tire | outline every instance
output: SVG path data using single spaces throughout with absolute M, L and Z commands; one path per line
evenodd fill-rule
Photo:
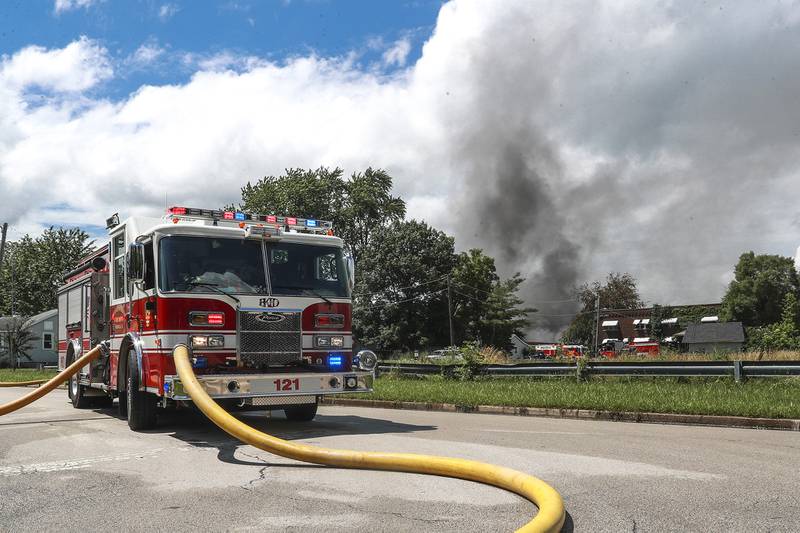
M 305 422 L 312 421 L 315 417 L 317 413 L 317 403 L 312 404 L 304 404 L 291 406 L 287 406 L 284 410 L 287 420 L 299 422 Z
M 78 377 L 79 372 L 76 372 L 68 381 L 67 388 L 68 386 L 68 394 L 71 400 L 73 407 L 79 409 L 84 409 L 90 407 L 90 398 L 85 395 L 85 386 L 79 384 Z M 68 364 L 72 364 L 72 356 Z
M 157 397 L 154 395 L 145 391 L 139 391 L 140 377 L 135 355 L 130 354 L 128 358 L 127 387 L 126 394 L 126 402 L 128 425 L 134 431 L 140 431 L 150 429 L 156 426 L 157 408 Z M 120 397 L 122 401 L 122 395 Z
M 127 395 L 125 391 L 118 391 L 118 413 L 121 418 L 127 419 L 128 410 L 127 409 Z

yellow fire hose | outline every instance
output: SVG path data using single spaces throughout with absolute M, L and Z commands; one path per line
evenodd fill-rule
M 0 387 L 19 387 L 24 386 L 39 385 L 48 381 L 49 380 L 30 380 L 32 381 L 8 382 L 0 382 Z
M 54 389 L 74 375 L 83 367 L 98 357 L 101 352 L 101 345 L 94 348 L 75 361 L 64 370 L 48 381 L 43 385 L 33 390 L 20 398 L 4 404 L 0 405 L 0 416 L 8 414 L 37 400 Z M 16 382 L 18 384 L 27 382 Z
M 429 474 L 463 479 L 485 483 L 516 493 L 537 505 L 539 510 L 535 518 L 520 528 L 517 532 L 558 532 L 565 521 L 565 511 L 561 495 L 540 479 L 511 469 L 470 460 L 405 453 L 389 453 L 367 452 L 322 448 L 287 441 L 261 432 L 236 419 L 216 403 L 205 391 L 194 374 L 186 345 L 177 345 L 173 352 L 175 366 L 184 388 L 198 408 L 213 422 L 230 435 L 250 445 L 277 455 L 301 461 L 338 467 Z

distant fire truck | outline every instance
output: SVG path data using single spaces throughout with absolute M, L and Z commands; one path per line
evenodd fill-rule
M 64 368 L 94 346 L 109 340 L 103 355 L 74 376 L 67 389 L 74 407 L 109 404 L 118 396 L 120 412 L 135 431 L 155 426 L 158 408 L 178 406 L 190 401 L 173 366 L 172 349 L 181 342 L 190 348 L 197 377 L 210 395 L 229 409 L 283 409 L 289 420 L 312 420 L 316 414 L 318 401 L 323 395 L 371 391 L 375 354 L 366 350 L 353 357 L 351 302 L 354 262 L 344 253 L 342 240 L 333 235 L 332 223 L 313 219 L 172 206 L 163 218 L 132 217 L 120 223 L 116 214 L 106 222 L 110 241 L 80 262 L 58 290 L 59 368 Z

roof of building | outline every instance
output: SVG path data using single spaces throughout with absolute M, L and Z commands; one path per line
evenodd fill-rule
M 33 316 L 26 320 L 24 326 L 29 327 L 33 325 L 48 319 L 55 317 L 58 313 L 58 309 L 52 309 Z
M 21 320 L 21 316 L 15 315 L 13 316 L 6 316 L 0 317 L 0 331 L 4 330 L 15 322 L 19 322 Z
M 739 343 L 744 342 L 744 330 L 741 322 L 723 322 L 721 323 L 706 323 L 690 324 L 687 326 L 686 333 L 683 339 L 683 344 L 712 343 L 726 342 Z

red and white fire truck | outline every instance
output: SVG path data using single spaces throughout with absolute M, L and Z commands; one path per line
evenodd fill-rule
M 283 409 L 290 420 L 313 420 L 319 400 L 323 395 L 371 391 L 375 354 L 366 350 L 353 357 L 351 306 L 354 268 L 330 222 L 313 219 L 172 206 L 163 218 L 132 217 L 120 223 L 117 214 L 106 221 L 110 241 L 79 263 L 58 290 L 59 368 L 63 369 L 92 347 L 103 343 L 103 355 L 73 377 L 67 391 L 75 408 L 111 403 L 118 396 L 120 412 L 134 431 L 154 427 L 159 408 L 181 406 L 190 401 L 173 366 L 172 349 L 181 342 L 191 349 L 193 366 L 201 384 L 219 403 L 232 409 Z

